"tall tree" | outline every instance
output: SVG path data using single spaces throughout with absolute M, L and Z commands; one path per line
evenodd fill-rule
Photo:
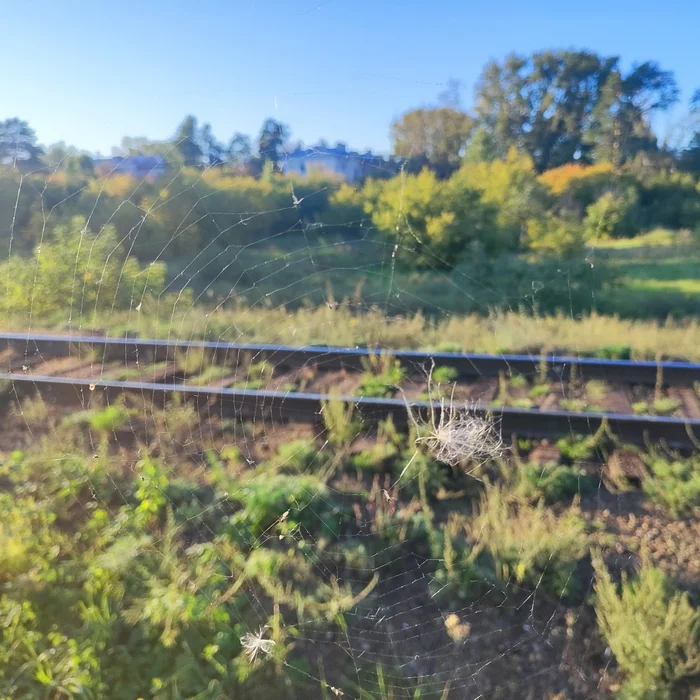
M 250 137 L 242 133 L 236 132 L 231 139 L 227 151 L 229 162 L 233 165 L 239 167 L 246 167 L 252 158 L 252 146 Z
M 682 152 L 680 161 L 682 168 L 700 177 L 700 89 L 697 89 L 693 95 L 690 102 L 690 114 L 692 134 L 690 141 L 687 146 Z
M 290 136 L 290 131 L 287 126 L 269 117 L 263 124 L 258 140 L 260 157 L 264 163 L 270 163 L 275 170 L 278 170 L 282 159 L 284 146 Z
M 29 127 L 28 123 L 17 118 L 11 118 L 0 122 L 0 163 L 7 165 L 13 165 L 21 164 L 32 167 L 41 165 L 40 157 L 44 151 L 37 145 L 35 131 Z
M 177 151 L 180 155 L 185 166 L 196 166 L 201 164 L 203 155 L 201 146 L 199 140 L 197 121 L 194 116 L 188 115 L 183 121 L 178 128 L 173 140 Z
M 473 119 L 466 113 L 454 106 L 443 106 L 435 108 L 421 108 L 408 111 L 392 124 L 391 131 L 394 154 L 399 157 L 419 162 L 423 161 L 439 171 L 449 171 L 459 166 L 463 152 L 473 130 Z
M 204 165 L 214 166 L 223 163 L 226 158 L 226 148 L 215 138 L 210 124 L 204 124 L 200 130 L 198 136 L 199 145 L 202 152 L 202 160 Z
M 510 147 L 514 146 L 530 155 L 539 171 L 581 158 L 586 159 L 590 148 L 583 137 L 593 120 L 593 112 L 598 102 L 602 86 L 617 63 L 617 58 L 604 58 L 588 51 L 547 50 L 534 53 L 528 57 L 511 54 L 502 63 L 490 62 L 484 69 L 476 88 L 476 110 L 480 124 L 491 134 L 499 157 L 505 157 Z
M 667 109 L 678 100 L 678 88 L 671 72 L 662 70 L 656 62 L 647 62 L 634 66 L 626 77 L 616 66 L 609 74 L 602 88 L 600 97 L 593 113 L 594 120 L 587 137 L 588 142 L 592 145 L 595 159 L 609 161 L 615 168 L 641 151 L 656 149 L 656 139 L 651 130 L 648 118 L 655 112 Z

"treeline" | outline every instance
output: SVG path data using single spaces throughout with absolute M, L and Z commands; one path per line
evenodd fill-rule
M 0 125 L 0 203 L 0 246 L 10 254 L 0 273 L 7 281 L 7 310 L 43 314 L 69 300 L 83 308 L 129 308 L 148 296 L 187 289 L 221 299 L 253 291 L 256 299 L 282 288 L 297 300 L 311 293 L 301 282 L 322 270 L 339 272 L 325 277 L 344 294 L 371 260 L 381 260 L 406 274 L 454 273 L 496 292 L 479 298 L 484 307 L 505 299 L 521 299 L 533 280 L 564 279 L 565 288 L 548 285 L 538 296 L 549 311 L 571 303 L 578 287 L 573 273 L 559 274 L 562 260 L 583 261 L 582 249 L 604 238 L 632 236 L 655 227 L 700 230 L 700 189 L 692 155 L 700 148 L 700 134 L 679 150 L 657 142 L 648 123 L 652 114 L 673 104 L 678 92 L 671 74 L 648 62 L 623 75 L 618 61 L 588 52 L 546 52 L 488 65 L 479 83 L 474 115 L 460 110 L 455 95 L 437 107 L 409 111 L 393 125 L 394 152 L 403 162 L 399 175 L 348 185 L 329 175 L 300 178 L 279 173 L 289 143 L 290 129 L 272 120 L 265 121 L 255 149 L 248 138 L 235 134 L 226 148 L 215 139 L 210 128 L 188 116 L 168 143 L 125 138 L 123 150 L 162 155 L 170 171 L 156 181 L 95 173 L 91 158 L 60 145 L 43 152 L 29 126 L 15 118 Z M 452 309 L 440 286 L 429 280 L 423 298 Z M 582 305 L 593 297 L 593 282 L 587 277 L 579 286 Z M 612 279 L 599 264 L 595 285 Z M 700 95 L 689 113 L 700 117 Z

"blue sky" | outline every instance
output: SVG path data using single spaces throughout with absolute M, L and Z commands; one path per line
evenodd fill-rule
M 390 121 L 406 109 L 435 101 L 450 77 L 464 83 L 463 106 L 471 106 L 474 83 L 486 61 L 514 51 L 523 52 L 552 47 L 581 47 L 621 56 L 626 64 L 653 58 L 675 72 L 685 102 L 700 83 L 700 3 L 695 0 L 589 0 L 585 2 L 501 0 L 403 0 L 151 0 L 111 2 L 37 0 L 3 5 L 3 54 L 1 118 L 18 116 L 29 121 L 44 145 L 60 140 L 93 151 L 106 153 L 126 135 L 165 139 L 188 112 L 211 124 L 218 138 L 227 142 L 234 130 L 254 135 L 268 115 L 291 125 L 294 138 L 310 143 L 320 138 L 340 140 L 358 149 L 388 150 Z M 657 121 L 658 132 L 667 128 L 668 117 Z

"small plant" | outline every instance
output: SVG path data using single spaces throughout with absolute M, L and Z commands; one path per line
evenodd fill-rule
M 695 507 L 700 506 L 700 457 L 696 456 L 685 460 L 668 461 L 658 456 L 652 456 L 647 461 L 652 475 L 647 477 L 643 481 L 643 489 L 646 495 L 653 501 L 662 505 L 675 517 L 689 515 Z
M 119 430 L 129 421 L 130 415 L 128 410 L 124 407 L 120 405 L 108 405 L 100 411 L 93 413 L 89 420 L 90 427 L 94 430 L 100 432 L 115 432 Z
M 354 419 L 356 411 L 354 404 L 341 401 L 339 397 L 332 397 L 327 401 L 323 401 L 321 410 L 324 424 L 329 442 L 334 446 L 340 448 L 345 448 L 355 439 L 362 429 L 362 422 Z
M 392 397 L 398 390 L 405 377 L 405 370 L 397 360 L 391 354 L 385 353 L 383 354 L 371 354 L 366 358 L 362 358 L 364 373 L 358 390 L 361 396 L 376 398 Z
M 185 375 L 195 375 L 201 373 L 209 363 L 209 359 L 206 352 L 205 348 L 201 347 L 192 347 L 184 351 L 178 350 L 176 353 L 175 362 L 178 369 Z
M 597 404 L 601 404 L 605 399 L 609 390 L 609 388 L 606 382 L 602 380 L 591 380 L 586 383 L 585 388 L 586 397 L 590 403 Z
M 672 591 L 662 570 L 652 567 L 645 558 L 637 577 L 631 581 L 624 577 L 619 587 L 613 582 L 600 554 L 593 555 L 593 563 L 597 578 L 595 586 L 596 597 L 595 607 L 599 628 L 626 677 L 621 697 L 642 700 L 649 698 L 670 699 L 683 680 L 700 673 L 700 611 L 693 609 L 686 594 Z
M 649 414 L 649 404 L 643 400 L 639 402 L 634 402 L 631 406 L 632 410 L 635 415 L 645 415 Z
M 525 498 L 536 501 L 542 499 L 547 503 L 553 503 L 572 498 L 576 495 L 587 493 L 595 489 L 597 482 L 596 478 L 579 467 L 575 466 L 561 465 L 553 462 L 542 465 L 536 464 L 522 464 L 517 469 L 515 491 Z
M 679 408 L 680 405 L 678 401 L 670 397 L 660 397 L 654 399 L 652 406 L 654 413 L 661 415 L 670 415 Z
M 252 390 L 258 390 L 264 387 L 272 377 L 274 373 L 274 367 L 268 362 L 262 361 L 247 366 L 245 378 L 239 380 L 234 383 L 234 388 L 242 388 Z
M 582 399 L 573 398 L 571 399 L 561 399 L 559 403 L 561 408 L 567 411 L 574 412 L 582 412 L 586 410 L 587 406 L 587 402 Z
M 539 398 L 546 395 L 550 392 L 551 388 L 550 383 L 539 383 L 533 386 L 529 392 L 529 396 L 534 399 Z
M 620 360 L 630 360 L 632 356 L 632 348 L 628 345 L 608 345 L 600 348 L 595 351 L 595 356 L 601 359 Z
M 435 384 L 442 385 L 455 382 L 458 378 L 459 374 L 456 368 L 448 366 L 444 366 L 433 369 L 432 373 L 432 379 Z
M 315 468 L 319 469 L 324 460 L 318 448 L 312 441 L 302 439 L 285 443 L 279 446 L 277 455 L 265 465 L 266 466 L 274 471 L 279 470 L 290 473 L 304 473 Z M 266 468 L 262 464 L 259 469 Z
M 587 460 L 592 457 L 598 445 L 599 438 L 597 434 L 595 435 L 586 437 L 578 435 L 572 435 L 561 439 L 557 441 L 556 445 L 563 457 L 570 461 Z
M 480 500 L 477 514 L 469 529 L 474 544 L 489 552 L 493 560 L 497 575 L 506 582 L 527 583 L 533 586 L 542 585 L 555 596 L 563 597 L 577 593 L 577 582 L 573 576 L 575 567 L 587 552 L 587 539 L 579 508 L 575 505 L 559 516 L 556 515 L 541 502 L 535 506 L 522 502 L 513 503 L 503 491 L 491 486 Z
M 37 395 L 36 397 L 23 399 L 14 409 L 14 414 L 32 428 L 46 426 L 48 420 L 49 412 L 46 403 L 41 395 Z
M 349 460 L 349 465 L 360 472 L 369 471 L 378 471 L 383 470 L 392 459 L 396 457 L 398 450 L 397 446 L 390 442 L 378 441 L 369 449 L 352 455 Z
M 510 379 L 510 386 L 514 389 L 521 389 L 526 388 L 528 383 L 526 377 L 519 375 L 513 375 Z

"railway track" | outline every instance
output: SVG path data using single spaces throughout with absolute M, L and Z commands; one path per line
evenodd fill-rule
M 23 354 L 26 359 L 66 356 L 82 347 L 101 354 L 103 359 L 114 358 L 129 361 L 165 361 L 179 352 L 197 349 L 210 353 L 214 361 L 233 362 L 240 353 L 251 353 L 258 359 L 267 360 L 277 365 L 292 367 L 314 365 L 327 369 L 344 368 L 355 371 L 363 370 L 363 361 L 382 350 L 363 348 L 340 348 L 325 346 L 300 347 L 269 344 L 247 344 L 216 341 L 195 341 L 87 336 L 0 332 L 0 349 L 10 349 Z M 573 373 L 583 380 L 600 379 L 653 386 L 662 376 L 664 385 L 691 386 L 700 380 L 700 364 L 666 361 L 662 362 L 615 360 L 553 356 L 519 355 L 490 355 L 474 353 L 431 352 L 387 350 L 401 365 L 411 370 L 429 368 L 434 361 L 436 367 L 451 367 L 456 369 L 460 377 L 491 377 L 503 372 L 535 377 L 545 366 L 549 378 L 567 381 Z
M 135 393 L 161 404 L 177 394 L 196 403 L 200 410 L 212 411 L 226 417 L 256 417 L 284 421 L 318 421 L 323 402 L 330 399 L 329 394 L 301 391 L 257 390 L 219 386 L 199 386 L 166 380 L 161 382 L 119 381 L 98 376 L 82 377 L 50 376 L 35 372 L 14 371 L 0 373 L 0 380 L 9 395 L 18 397 L 38 391 L 48 401 L 85 406 L 100 396 L 111 403 L 122 392 Z M 368 349 L 276 346 L 199 341 L 193 342 L 83 336 L 1 333 L 0 348 L 16 353 L 37 369 L 49 358 L 86 355 L 102 357 L 94 363 L 99 367 L 109 358 L 118 358 L 128 362 L 154 362 L 167 360 L 175 353 L 196 348 L 210 353 L 214 361 L 231 362 L 242 353 L 251 353 L 259 360 L 265 359 L 277 366 L 361 370 L 362 361 L 374 352 Z M 666 385 L 691 386 L 700 379 L 700 365 L 674 362 L 642 363 L 554 357 L 500 356 L 447 353 L 391 352 L 392 356 L 408 369 L 425 371 L 434 362 L 436 367 L 452 367 L 463 377 L 490 377 L 509 372 L 526 376 L 542 374 L 545 362 L 547 376 L 564 382 L 572 376 L 651 385 L 658 384 L 660 376 Z M 608 412 L 521 409 L 510 406 L 495 407 L 476 403 L 471 409 L 479 415 L 491 414 L 503 434 L 537 438 L 550 438 L 571 434 L 587 435 L 596 432 L 605 421 L 611 432 L 623 442 L 641 445 L 662 441 L 673 447 L 690 448 L 700 445 L 700 419 L 690 417 L 676 418 Z M 408 421 L 406 402 L 403 398 L 375 398 L 347 395 L 339 399 L 353 404 L 370 425 L 391 415 L 400 426 Z M 427 413 L 431 406 L 439 411 L 439 402 L 411 399 L 416 411 Z

